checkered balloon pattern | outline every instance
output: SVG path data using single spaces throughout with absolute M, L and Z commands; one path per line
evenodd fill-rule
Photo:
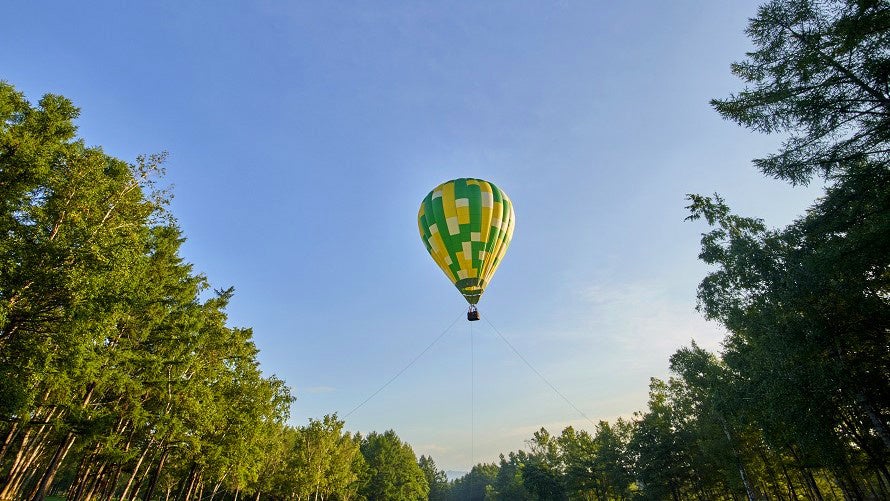
M 496 271 L 512 238 L 514 226 L 514 214 L 513 205 L 507 195 L 492 183 L 480 179 L 460 178 L 443 183 L 431 191 L 421 203 L 418 215 L 418 224 L 420 235 L 430 255 L 470 304 L 476 304 Z

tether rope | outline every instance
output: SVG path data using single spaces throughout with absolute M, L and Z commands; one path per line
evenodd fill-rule
M 470 470 L 471 472 L 474 465 L 475 451 L 474 453 L 475 443 L 475 353 L 473 333 L 473 323 L 469 322 L 470 339 L 471 371 L 471 453 Z M 471 480 L 471 492 L 472 490 L 472 478 Z
M 530 363 L 501 333 L 488 319 L 487 316 L 483 316 L 488 324 L 495 332 L 526 365 L 545 383 L 580 415 L 594 426 L 598 425 L 592 420 L 561 392 Z
M 425 348 L 416 356 L 403 368 L 373 393 L 363 401 L 346 414 L 344 415 L 344 419 L 348 417 L 377 395 L 406 371 L 429 350 L 463 317 L 464 313 L 462 313 L 440 334 Z

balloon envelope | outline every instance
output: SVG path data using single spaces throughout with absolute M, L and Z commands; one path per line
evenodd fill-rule
M 514 212 L 512 203 L 507 195 L 494 184 L 480 179 L 468 178 L 459 178 L 441 184 L 431 191 L 421 203 L 418 215 L 418 224 L 420 235 L 430 255 L 470 304 L 476 304 L 496 271 L 512 238 L 514 226 Z

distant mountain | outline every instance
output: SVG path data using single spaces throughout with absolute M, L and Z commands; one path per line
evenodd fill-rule
M 460 478 L 464 476 L 468 473 L 467 471 L 451 470 L 446 470 L 445 473 L 448 480 L 451 481 Z

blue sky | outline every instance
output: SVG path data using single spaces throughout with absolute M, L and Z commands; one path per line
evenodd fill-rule
M 592 421 L 627 416 L 645 407 L 649 376 L 666 377 L 668 356 L 691 339 L 717 350 L 723 331 L 695 313 L 695 287 L 708 269 L 696 259 L 703 224 L 685 222 L 685 193 L 721 193 L 738 213 L 764 218 L 770 226 L 786 225 L 820 194 L 819 186 L 793 188 L 757 173 L 749 160 L 772 150 L 781 138 L 757 135 L 720 118 L 707 103 L 742 87 L 728 67 L 751 47 L 742 30 L 758 3 L 734 0 L 655 2 L 88 2 L 22 2 L 4 7 L 5 26 L 0 35 L 0 76 L 35 101 L 46 91 L 66 95 L 82 108 L 80 135 L 111 154 L 131 161 L 139 154 L 169 150 L 167 183 L 174 185 L 173 211 L 188 238 L 182 253 L 217 286 L 237 288 L 229 312 L 231 325 L 253 327 L 264 371 L 284 378 L 294 389 L 293 424 L 337 411 L 342 417 L 398 372 L 465 310 L 464 301 L 425 252 L 416 230 L 416 212 L 422 198 L 437 184 L 456 177 L 479 177 L 494 182 L 513 198 L 517 221 L 512 245 L 479 307 L 483 316 Z M 459 322 L 409 370 L 347 419 L 347 428 L 357 431 L 392 429 L 443 468 L 459 470 L 519 447 L 542 425 L 557 433 L 567 424 L 589 429 L 593 426 L 539 379 L 498 337 L 487 322 Z M 471 380 L 471 326 L 476 376 Z

